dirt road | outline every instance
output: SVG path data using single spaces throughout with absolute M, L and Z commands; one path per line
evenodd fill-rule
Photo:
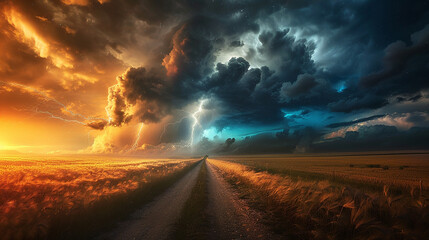
M 196 181 L 197 176 L 202 163 L 200 163 L 181 179 L 164 193 L 158 197 L 141 209 L 135 212 L 130 220 L 120 223 L 118 227 L 110 233 L 104 235 L 99 239 L 133 240 L 136 239 L 160 240 L 168 238 L 174 224 L 179 216 L 184 204 L 188 198 Z
M 100 239 L 113 239 L 122 240 L 145 239 L 166 239 L 175 238 L 174 234 L 174 224 L 177 223 L 184 205 L 188 199 L 196 182 L 200 168 L 207 164 L 207 189 L 202 189 L 207 198 L 207 206 L 199 210 L 207 212 L 209 226 L 208 226 L 208 234 L 204 234 L 209 239 L 280 239 L 279 237 L 270 232 L 266 226 L 262 224 L 262 213 L 253 210 L 248 206 L 244 200 L 240 199 L 228 183 L 222 177 L 218 169 L 212 165 L 207 161 L 203 161 L 164 193 L 147 205 L 133 214 L 132 218 L 127 221 L 120 223 L 118 227 L 110 233 L 103 235 Z M 197 229 L 194 231 L 207 231 L 202 229 Z
M 262 214 L 249 208 L 245 201 L 239 198 L 237 194 L 232 190 L 230 186 L 222 177 L 216 168 L 207 161 L 208 175 L 208 185 L 209 201 L 208 212 L 211 217 L 211 227 L 210 239 L 280 239 L 280 237 L 275 235 L 268 230 L 266 226 L 262 224 Z

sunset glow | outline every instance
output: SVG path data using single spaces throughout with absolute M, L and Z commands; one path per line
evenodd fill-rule
M 384 33 L 384 41 L 374 32 L 366 44 L 352 40 L 365 38 L 365 33 L 358 30 L 352 33 L 346 30 L 350 25 L 366 25 L 364 17 L 350 18 L 360 14 L 359 9 L 367 7 L 365 2 L 341 6 L 345 15 L 337 16 L 344 23 L 337 31 L 339 35 L 348 36 L 346 42 L 336 42 L 336 38 L 328 33 L 335 26 L 327 22 L 326 28 L 310 27 L 323 21 L 315 18 L 301 19 L 300 11 L 311 12 L 321 5 L 274 4 L 272 10 L 265 12 L 265 7 L 231 5 L 226 12 L 217 12 L 218 1 L 211 2 L 201 8 L 188 6 L 175 13 L 175 3 L 170 9 L 146 7 L 112 1 L 69 0 L 54 2 L 35 1 L 35 7 L 20 1 L 5 1 L 0 4 L 0 51 L 0 123 L 2 148 L 27 153 L 89 153 L 185 155 L 189 153 L 246 152 L 250 149 L 260 153 L 266 152 L 265 147 L 257 149 L 261 142 L 272 142 L 270 151 L 281 153 L 323 151 L 349 151 L 370 150 L 372 135 L 379 131 L 389 131 L 396 136 L 380 150 L 395 149 L 402 144 L 393 139 L 410 138 L 413 143 L 403 149 L 423 149 L 423 140 L 413 132 L 427 131 L 429 116 L 425 107 L 428 103 L 428 85 L 421 81 L 425 70 L 419 66 L 427 59 L 426 49 L 428 27 L 423 20 L 412 23 L 403 23 L 408 32 Z M 347 137 L 357 132 L 359 144 L 348 145 Z M 144 123 L 140 139 L 135 147 L 136 126 Z M 134 9 L 124 15 L 112 13 L 111 9 Z M 195 107 L 203 100 L 200 113 L 195 121 Z M 334 143 L 347 145 L 346 149 L 335 149 Z M 401 68 L 412 63 L 415 67 L 408 70 Z M 402 81 L 409 81 L 406 89 L 401 87 Z M 403 55 L 406 59 L 388 60 Z M 332 62 L 347 62 L 343 67 Z M 270 23 L 270 18 L 276 19 L 276 24 Z M 309 139 L 305 145 L 301 139 Z
M 0 0 L 0 240 L 30 239 L 63 240 L 86 239 L 331 239 L 335 240 L 382 239 L 423 239 L 428 236 L 429 210 L 429 1 L 360 0 L 356 1 L 260 0 Z

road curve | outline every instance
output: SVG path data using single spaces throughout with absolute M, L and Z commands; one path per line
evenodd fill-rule
M 240 199 L 236 193 L 232 190 L 230 186 L 221 176 L 218 169 L 209 162 L 211 161 L 207 161 L 208 177 L 208 186 L 209 202 L 208 211 L 211 222 L 210 239 L 281 239 L 280 237 L 273 234 L 262 222 L 262 215 L 261 213 L 251 209 L 244 200 Z
M 99 239 L 131 240 L 135 239 L 158 240 L 167 239 L 172 230 L 173 226 L 180 214 L 185 202 L 189 197 L 194 186 L 202 163 L 200 163 L 164 193 L 156 198 L 150 203 L 146 205 L 141 209 L 136 211 L 132 216 L 130 220 L 120 223 L 118 227 L 110 233 L 104 235 Z

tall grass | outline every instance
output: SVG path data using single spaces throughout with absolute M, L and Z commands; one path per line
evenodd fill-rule
M 275 230 L 285 235 L 290 239 L 426 239 L 429 234 L 429 201 L 428 196 L 414 192 L 397 196 L 392 195 L 387 185 L 379 192 L 366 193 L 362 190 L 345 185 L 343 186 L 333 185 L 328 181 L 306 181 L 264 172 L 258 172 L 240 164 L 216 160 L 208 160 L 215 166 L 223 172 L 225 177 L 234 183 L 255 200 L 262 209 L 271 213 L 274 219 L 271 223 Z
M 42 159 L 15 159 L 0 159 L 0 225 L 1 239 L 83 239 L 91 237 L 106 226 L 110 226 L 121 217 L 125 217 L 128 213 L 167 187 L 174 179 L 193 164 L 196 160 L 176 160 L 172 161 L 162 160 L 114 159 L 78 159 L 64 158 Z
M 223 157 L 217 159 L 230 161 L 250 166 L 256 170 L 261 171 L 266 171 L 275 174 L 280 174 L 300 178 L 305 178 L 309 180 L 319 180 L 326 179 L 335 180 L 359 187 L 365 187 L 369 189 L 373 189 L 382 190 L 384 185 L 388 185 L 399 194 L 411 191 L 411 189 L 421 189 L 425 191 L 429 191 L 429 153 L 413 154 L 409 153 L 405 154 L 390 153 L 378 154 L 360 153 L 362 154 L 336 155 L 329 154 L 311 155 L 266 155 Z

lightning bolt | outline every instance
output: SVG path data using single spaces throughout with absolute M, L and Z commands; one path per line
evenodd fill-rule
M 108 106 L 105 107 L 106 114 L 108 118 L 107 122 L 110 124 L 112 122 L 112 118 L 108 108 Z
M 166 132 L 167 128 L 172 125 L 178 124 L 179 123 L 185 119 L 189 117 L 190 116 L 184 116 L 186 117 L 182 117 L 180 120 L 173 122 L 168 123 L 164 125 L 163 131 L 160 136 L 159 139 L 160 144 L 162 140 L 162 138 Z
M 144 125 L 144 123 L 141 123 L 139 130 L 137 134 L 137 136 L 133 145 L 132 146 L 127 152 L 128 153 L 135 150 L 138 146 L 138 143 L 140 139 L 142 130 Z
M 49 115 L 51 118 L 61 120 L 67 122 L 75 123 L 79 124 L 84 125 L 86 126 L 87 124 L 83 122 L 73 119 L 66 119 L 52 114 L 52 113 L 45 111 L 38 111 L 36 108 L 36 112 Z
M 191 115 L 194 120 L 194 122 L 192 126 L 190 141 L 189 146 L 192 146 L 194 141 L 194 136 L 195 128 L 198 124 L 199 125 L 201 126 L 198 119 L 199 117 L 199 116 L 197 117 L 202 111 L 203 110 L 202 107 L 204 103 L 207 100 L 202 100 L 200 103 L 199 107 L 198 107 L 197 111 L 196 111 Z
M 74 112 L 67 108 L 67 106 L 56 99 L 52 97 L 48 96 L 48 94 L 35 88 L 21 84 L 10 82 L 8 82 L 0 81 L 1 84 L 11 86 L 25 90 L 25 91 L 34 93 L 40 96 L 46 100 L 46 101 L 50 101 L 62 107 L 63 110 L 67 112 L 71 115 L 88 121 L 99 120 L 110 122 L 110 118 L 109 116 L 109 120 L 104 118 L 91 117 L 87 117 L 81 114 Z M 72 119 L 67 119 L 57 116 L 56 116 L 49 112 L 45 111 L 37 111 L 36 109 L 36 112 L 46 114 L 50 116 L 52 118 L 68 122 L 72 122 L 84 125 L 88 125 L 87 124 L 81 121 L 76 120 Z

